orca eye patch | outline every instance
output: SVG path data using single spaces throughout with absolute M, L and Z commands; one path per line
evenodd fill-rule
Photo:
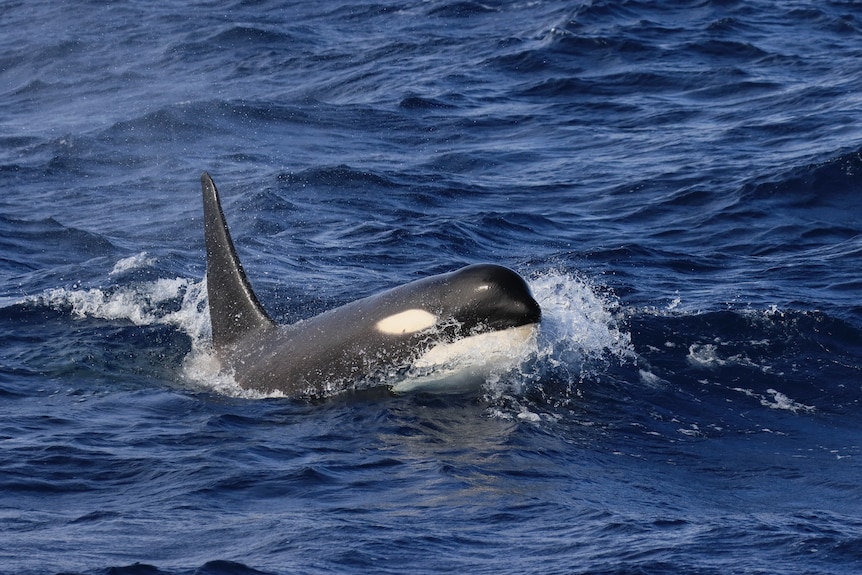
M 376 329 L 383 333 L 393 335 L 400 335 L 414 333 L 430 327 L 436 323 L 437 319 L 435 315 L 420 309 L 411 309 L 383 318 L 375 324 Z

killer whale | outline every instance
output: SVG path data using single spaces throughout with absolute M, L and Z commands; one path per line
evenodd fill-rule
M 228 370 L 242 388 L 265 393 L 279 392 L 289 397 L 324 397 L 358 386 L 390 385 L 412 370 L 445 363 L 445 358 L 458 354 L 466 342 L 522 340 L 530 337 L 541 318 L 541 310 L 522 277 L 504 266 L 477 263 L 449 273 L 426 277 L 353 302 L 290 325 L 279 325 L 268 315 L 255 294 L 238 257 L 213 179 L 205 171 L 201 177 L 207 262 L 206 275 L 213 346 L 223 370 Z

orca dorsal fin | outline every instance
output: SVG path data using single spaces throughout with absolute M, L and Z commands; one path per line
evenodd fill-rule
M 217 350 L 235 343 L 249 333 L 258 330 L 271 327 L 274 323 L 258 301 L 246 276 L 234 246 L 220 202 L 218 192 L 212 178 L 205 171 L 201 177 L 203 200 L 205 235 L 207 258 L 207 288 L 212 328 L 213 343 Z

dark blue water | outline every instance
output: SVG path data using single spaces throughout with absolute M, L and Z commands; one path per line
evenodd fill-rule
M 862 10 L 855 2 L 552 2 L 350 1 L 322 2 L 11 2 L 0 4 L 0 570 L 18 574 L 365 573 L 842 574 L 862 571 Z M 345 396 L 314 403 L 249 395 L 217 371 L 209 344 L 199 178 L 204 169 L 219 183 L 240 255 L 262 302 L 281 321 L 292 321 L 416 278 L 485 260 L 510 266 L 526 276 L 545 313 L 536 351 L 518 368 L 466 395 Z

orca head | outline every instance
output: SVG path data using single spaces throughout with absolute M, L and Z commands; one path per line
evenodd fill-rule
M 415 319 L 417 326 L 430 326 L 433 322 L 438 337 L 429 341 L 430 345 L 413 363 L 409 376 L 394 384 L 392 388 L 396 393 L 419 390 L 448 391 L 472 390 L 487 379 L 491 373 L 503 373 L 515 367 L 530 351 L 536 335 L 535 325 L 541 320 L 541 310 L 522 277 L 507 268 L 489 264 L 481 264 L 466 267 L 431 279 L 430 286 L 435 297 L 425 309 L 414 309 L 402 315 Z
M 445 305 L 450 312 L 450 316 L 457 325 L 460 336 L 468 336 L 539 323 L 541 317 L 541 308 L 533 297 L 525 280 L 515 272 L 505 267 L 491 264 L 476 264 L 448 273 Z

